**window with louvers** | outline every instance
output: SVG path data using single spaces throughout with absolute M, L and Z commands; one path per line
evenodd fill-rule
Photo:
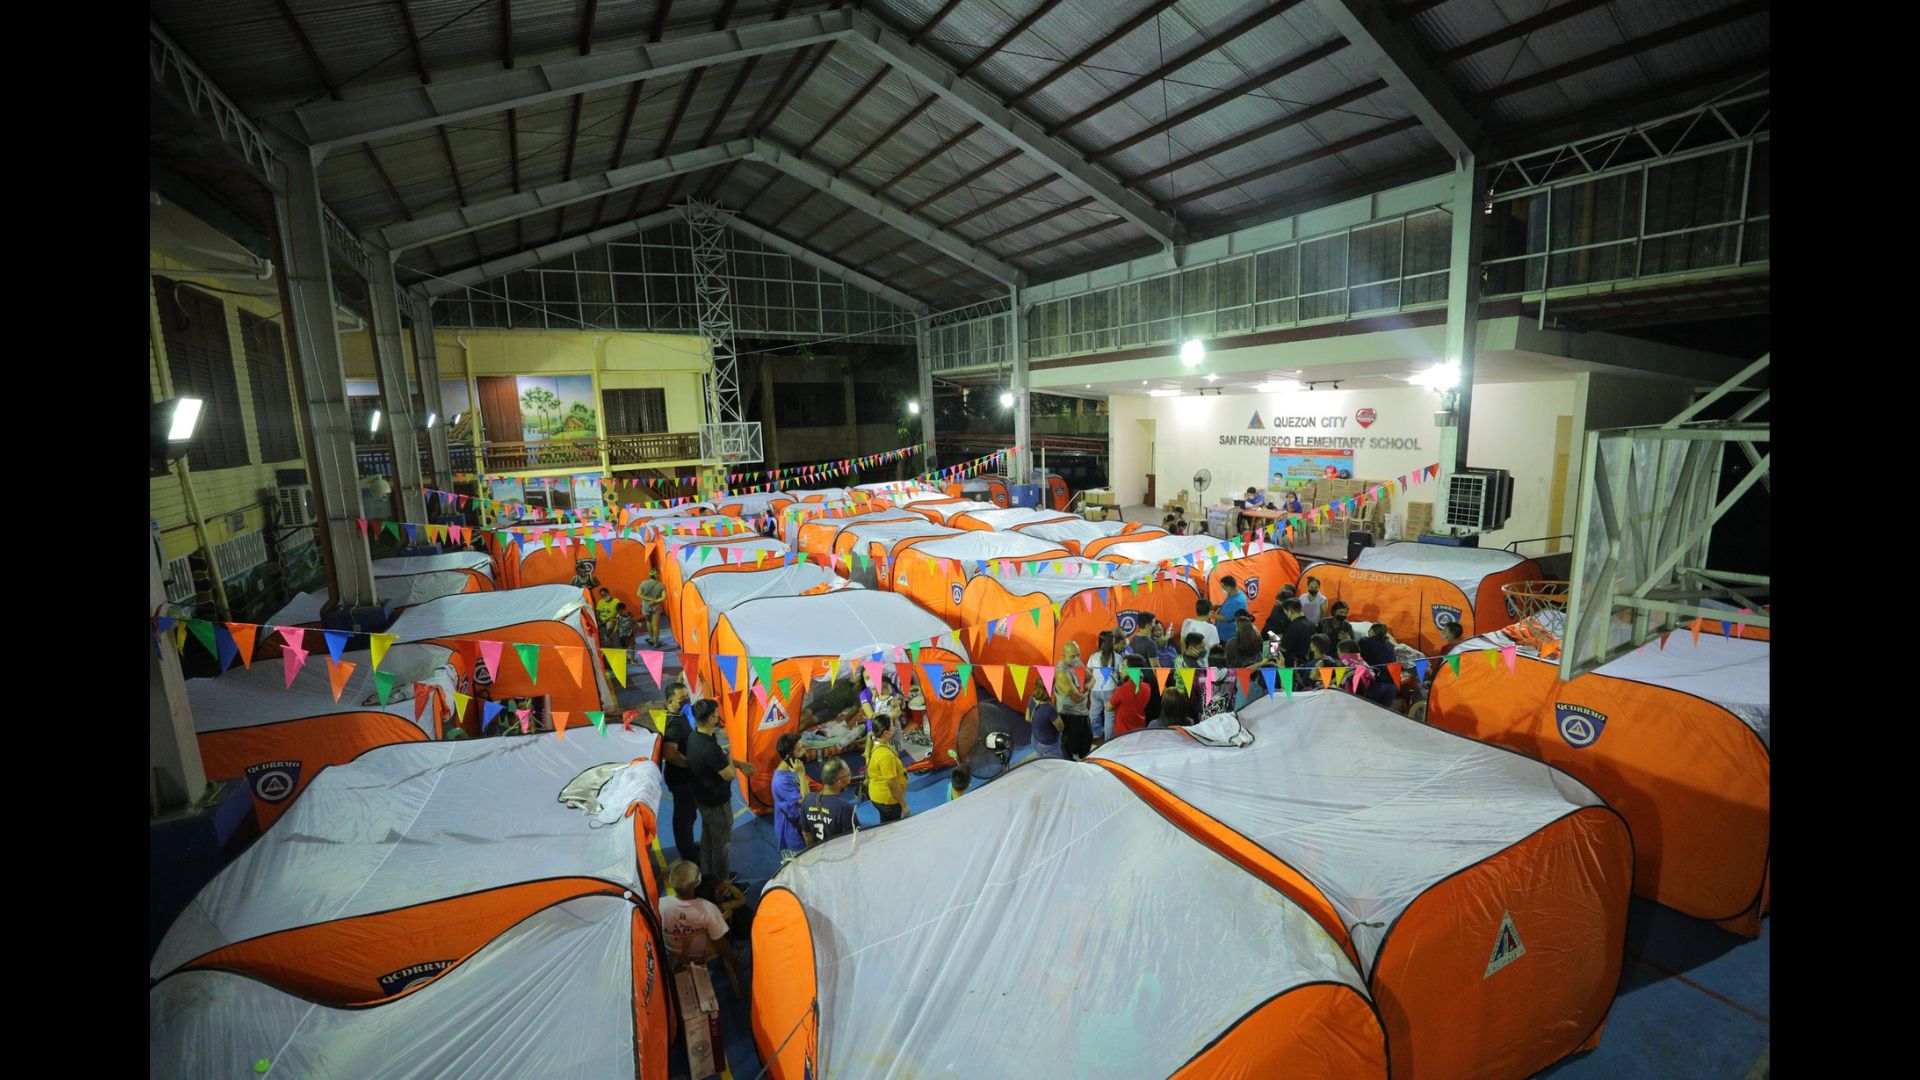
M 643 388 L 603 391 L 608 436 L 659 433 L 668 432 L 664 389 Z
M 155 278 L 155 290 L 174 396 L 197 396 L 205 402 L 198 432 L 188 455 L 189 466 L 196 471 L 215 470 L 250 464 L 236 374 L 223 306 L 218 300 L 165 278 Z
M 242 311 L 240 321 L 250 380 L 259 449 L 264 462 L 280 462 L 298 459 L 301 454 L 290 388 L 290 378 L 279 327 L 273 321 Z

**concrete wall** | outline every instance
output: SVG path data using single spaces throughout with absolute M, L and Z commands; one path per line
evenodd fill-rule
M 1360 439 L 1354 458 L 1357 478 L 1383 481 L 1438 462 L 1440 431 L 1432 422 L 1438 396 L 1422 387 L 1166 398 L 1126 395 L 1111 398 L 1112 477 L 1118 499 L 1126 506 L 1139 503 L 1146 471 L 1155 472 L 1161 501 L 1192 485 L 1193 474 L 1204 467 L 1214 475 L 1203 501 L 1213 502 L 1265 481 L 1269 447 L 1257 439 Z M 1570 378 L 1547 381 L 1480 385 L 1474 390 L 1469 460 L 1476 467 L 1508 469 L 1514 475 L 1514 508 L 1508 527 L 1481 538 L 1482 546 L 1499 547 L 1512 540 L 1548 535 L 1552 529 L 1556 426 L 1574 409 L 1575 382 Z M 1434 487 L 1417 486 L 1389 501 L 1392 512 L 1403 512 L 1407 501 L 1432 502 Z M 1275 417 L 1312 419 L 1312 427 L 1274 427 Z M 1357 413 L 1369 407 L 1376 415 L 1370 427 L 1359 427 Z M 1140 421 L 1153 421 L 1153 447 L 1149 461 L 1148 432 Z M 1250 426 L 1257 411 L 1262 426 Z

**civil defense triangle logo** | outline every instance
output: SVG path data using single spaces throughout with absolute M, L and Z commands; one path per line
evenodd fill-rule
M 1499 929 L 1487 969 L 1483 978 L 1489 978 L 1493 974 L 1525 954 L 1525 947 L 1519 938 L 1510 913 L 1505 912 Z
M 1257 429 L 1262 429 L 1264 426 L 1261 418 L 1257 411 L 1255 411 L 1248 425 L 1248 430 Z

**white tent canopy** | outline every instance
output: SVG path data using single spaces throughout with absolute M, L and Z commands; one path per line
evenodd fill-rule
M 549 735 L 390 745 L 369 751 L 352 762 L 323 769 L 262 838 L 209 882 L 173 924 L 150 963 L 150 977 L 158 978 L 210 951 L 271 932 L 427 902 L 535 879 L 567 876 L 596 877 L 638 889 L 641 882 L 634 828 L 616 815 L 635 801 L 657 810 L 662 787 L 659 768 L 650 760 L 657 735 L 608 724 L 605 737 L 584 726 L 563 740 Z M 619 804 L 601 809 L 607 825 L 557 801 L 566 785 L 590 767 L 640 762 L 615 774 L 601 792 L 621 791 Z
M 778 492 L 754 492 L 726 496 L 718 501 L 718 504 L 728 506 L 738 505 L 740 514 L 749 516 L 765 514 L 770 510 L 773 501 L 786 499 L 785 494 Z
M 776 658 L 823 656 L 863 658 L 877 652 L 892 652 L 908 643 L 954 633 L 950 626 L 897 593 L 858 589 L 850 589 L 828 594 L 762 598 L 737 605 L 726 615 L 749 655 Z M 966 658 L 965 646 L 951 643 L 942 646 Z
M 707 606 L 709 633 L 716 626 L 720 617 L 749 601 L 766 597 L 796 596 L 823 585 L 834 591 L 844 588 L 859 588 L 818 564 L 798 563 L 790 566 L 779 566 L 760 571 L 741 571 L 697 575 L 688 585 L 696 589 Z
M 890 546 L 897 541 L 918 537 L 934 538 L 960 535 L 963 531 L 928 521 L 923 516 L 911 514 L 901 520 L 863 521 L 842 531 L 841 535 L 851 534 L 859 544 L 878 543 Z
M 413 607 L 396 619 L 387 632 L 396 636 L 396 643 L 420 642 L 466 635 L 481 635 L 522 623 L 548 620 L 566 623 L 578 636 L 582 648 L 588 650 L 588 666 L 594 673 L 598 692 L 603 703 L 615 701 L 604 667 L 581 620 L 594 618 L 584 601 L 583 590 L 563 583 L 451 596 Z
M 384 656 L 380 672 L 395 676 L 396 682 L 387 706 L 380 706 L 368 652 L 347 654 L 348 661 L 358 665 L 336 703 L 333 698 L 325 651 L 315 652 L 297 674 L 290 688 L 286 683 L 281 659 L 256 661 L 250 669 L 236 666 L 216 678 L 187 680 L 186 685 L 196 732 L 204 733 L 339 713 L 376 711 L 390 713 L 418 726 L 432 739 L 434 732 L 431 713 L 423 712 L 420 721 L 414 718 L 413 684 L 423 681 L 440 688 L 450 708 L 457 675 L 448 660 L 450 651 L 433 645 L 392 646 Z
M 1019 533 L 971 530 L 955 534 L 911 543 L 906 549 L 932 558 L 959 560 L 967 572 L 972 573 L 976 561 L 1010 558 L 1023 558 L 1061 551 L 1059 545 Z
M 1166 534 L 1159 534 L 1151 538 L 1137 541 L 1125 541 L 1107 546 L 1100 553 L 1101 557 L 1114 556 L 1142 562 L 1155 562 L 1180 559 L 1187 555 L 1211 550 L 1225 553 L 1225 542 L 1214 538 L 1203 536 L 1177 536 Z
M 1051 510 L 1044 510 L 1026 507 L 1012 507 L 1008 508 L 972 512 L 969 516 L 995 530 L 1003 531 L 1013 529 L 1019 526 L 1052 522 L 1063 523 L 1081 520 L 1073 515 Z
M 872 511 L 837 519 L 823 519 L 830 522 L 836 521 L 840 523 L 838 528 L 833 530 L 833 537 L 836 541 L 839 534 L 856 525 L 870 525 L 894 522 L 902 522 L 927 524 L 925 517 L 903 510 L 889 508 L 882 510 Z M 797 545 L 797 529 L 794 536 Z M 801 524 L 812 524 L 816 522 L 804 522 Z
M 246 976 L 215 970 L 182 972 L 157 983 L 150 992 L 150 1075 L 157 1077 L 218 1077 L 242 1074 L 257 1060 L 267 1059 L 273 1072 L 289 1077 L 446 1077 L 514 1079 L 534 1076 L 591 1080 L 636 1076 L 634 920 L 629 902 L 613 896 L 588 896 L 547 907 L 512 927 L 429 985 L 370 1009 L 321 1006 Z
M 492 559 L 484 553 L 463 550 L 430 555 L 374 559 L 372 564 L 375 578 L 404 576 L 449 571 L 475 571 L 492 578 Z
M 1118 535 L 1124 531 L 1127 523 L 1120 521 L 1089 521 L 1075 517 L 1067 516 L 1060 520 L 1049 519 L 1014 526 L 1022 533 L 1058 543 L 1072 541 L 1084 545 L 1097 540 Z
M 812 933 L 819 1011 L 819 1076 L 865 1075 L 873 1062 L 923 1063 L 928 1074 L 948 1072 L 961 1061 L 967 1075 L 1015 1078 L 1170 1076 L 1263 1003 L 1306 983 L 1337 983 L 1366 996 L 1353 964 L 1311 916 L 1283 895 L 1181 831 L 1104 770 L 1053 760 L 1024 763 L 976 793 L 897 823 L 813 848 L 782 870 L 767 889 L 792 891 Z
M 1520 555 L 1506 551 L 1409 542 L 1399 542 L 1364 549 L 1351 565 L 1355 569 L 1388 574 L 1421 575 L 1447 580 L 1456 585 L 1470 599 L 1477 596 L 1482 580 L 1488 576 L 1508 570 L 1524 561 Z
M 1177 730 L 1150 729 L 1111 741 L 1093 755 L 1133 770 L 1281 859 L 1319 887 L 1347 925 L 1364 969 L 1371 973 L 1378 948 L 1399 914 L 1434 884 L 1509 847 L 1579 808 L 1603 804 L 1587 786 L 1558 770 L 1519 754 L 1425 727 L 1339 691 L 1315 691 L 1263 698 L 1237 713 L 1254 740 L 1247 748 L 1203 748 Z
M 1596 674 L 1662 687 L 1709 701 L 1729 711 L 1750 727 L 1770 750 L 1770 642 L 1702 634 L 1696 643 L 1686 632 L 1674 632 L 1663 648 L 1655 644 L 1629 653 L 1596 669 Z
M 1154 569 L 1144 564 L 1112 564 L 1079 557 L 1069 557 L 1042 564 L 1046 569 L 1039 573 L 987 572 L 984 576 L 998 582 L 1015 595 L 1038 592 L 1047 595 L 1051 600 L 1062 601 L 1085 591 L 1114 587 L 1154 579 Z
M 410 606 L 465 591 L 469 579 L 465 571 L 476 571 L 492 579 L 492 559 L 486 554 L 468 551 L 434 555 L 377 559 L 371 562 L 380 597 L 397 608 Z M 331 593 L 324 590 L 298 594 L 266 621 L 266 625 L 281 626 L 318 624 Z
M 926 506 L 925 510 L 936 517 L 943 525 L 959 514 L 1000 509 L 995 503 L 990 502 L 966 500 L 957 502 Z
M 703 568 L 728 562 L 739 562 L 744 552 L 747 561 L 754 561 L 755 553 L 766 552 L 770 563 L 777 557 L 783 558 L 791 550 L 783 542 L 769 538 L 741 536 L 728 538 L 703 537 L 699 538 L 677 537 L 671 539 L 665 549 L 670 555 L 692 567 Z M 702 552 L 689 550 L 696 547 L 714 549 L 716 554 L 702 559 Z M 717 553 L 722 551 L 728 554 L 722 555 Z

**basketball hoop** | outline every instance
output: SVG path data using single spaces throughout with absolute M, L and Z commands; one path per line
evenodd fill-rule
M 1543 659 L 1558 655 L 1565 626 L 1569 584 L 1565 581 L 1532 580 L 1505 584 L 1501 587 L 1510 616 L 1515 621 L 1502 632 L 1519 644 L 1533 647 Z

